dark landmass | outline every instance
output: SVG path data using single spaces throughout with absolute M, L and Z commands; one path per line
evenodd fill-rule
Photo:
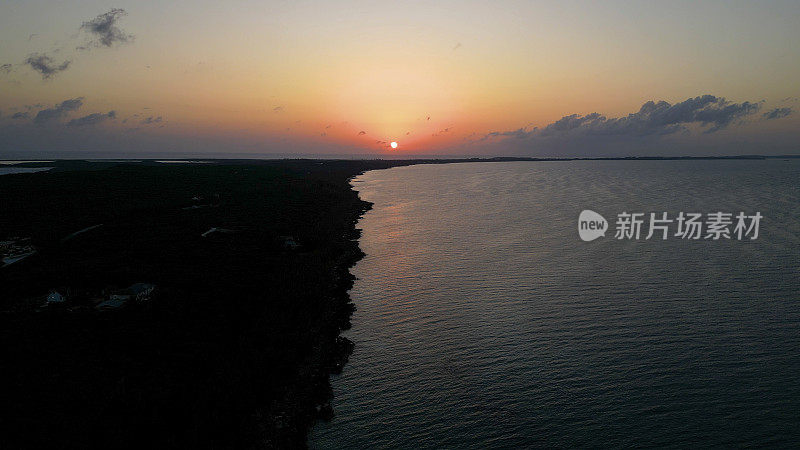
M 616 157 L 482 157 L 460 158 L 426 158 L 402 160 L 387 159 L 370 159 L 366 158 L 357 160 L 327 159 L 266 159 L 262 160 L 242 159 L 189 158 L 196 162 L 230 165 L 275 163 L 277 161 L 287 164 L 302 165 L 305 161 L 328 162 L 337 161 L 337 164 L 365 164 L 370 167 L 381 168 L 414 164 L 432 164 L 466 162 L 501 162 L 524 161 L 575 161 L 586 160 L 590 161 L 605 160 L 639 161 L 666 160 L 753 160 L 780 159 L 793 159 L 800 158 L 800 154 L 796 155 L 742 155 L 720 156 L 638 156 Z M 55 171 L 70 170 L 100 170 L 120 164 L 121 160 L 110 160 L 99 159 L 95 160 L 72 160 L 34 161 L 17 163 L 12 167 L 53 167 Z M 156 160 L 144 159 L 135 161 L 140 164 L 159 164 Z
M 362 255 L 357 244 L 356 221 L 370 205 L 360 200 L 347 181 L 365 170 L 410 163 L 401 161 L 229 161 L 206 164 L 176 164 L 57 161 L 52 171 L 0 176 L 0 240 L 16 236 L 29 237 L 36 254 L 0 269 L 0 331 L 4 348 L 0 370 L 0 403 L 3 409 L 0 448 L 172 447 L 177 448 L 292 448 L 305 446 L 307 431 L 314 422 L 331 414 L 328 375 L 341 369 L 353 346 L 338 334 L 348 327 L 353 306 L 347 294 L 354 281 L 348 270 Z M 93 297 L 140 281 L 157 285 L 152 300 L 107 311 L 93 309 Z M 50 288 L 69 293 L 70 300 L 62 305 L 41 307 Z M 212 227 L 229 231 L 201 236 Z M 286 246 L 289 237 L 297 246 Z
M 17 167 L 53 167 L 51 171 L 0 176 L 0 241 L 18 236 L 37 253 L 0 268 L 0 330 L 3 346 L 0 369 L 0 448 L 150 448 L 304 448 L 308 431 L 315 421 L 331 416 L 329 374 L 339 372 L 353 348 L 339 333 L 348 328 L 353 306 L 347 294 L 354 280 L 349 270 L 363 255 L 358 247 L 357 219 L 370 207 L 350 188 L 349 179 L 363 171 L 412 164 L 481 161 L 564 161 L 556 158 L 479 158 L 444 160 L 203 160 L 204 164 L 163 164 L 155 162 L 63 161 L 21 164 Z M 105 311 L 96 309 L 97 298 L 134 283 L 156 284 L 152 299 Z M 42 307 L 45 297 L 52 288 L 67 294 L 67 303 Z M 573 158 L 567 159 L 764 159 L 748 156 L 715 158 Z

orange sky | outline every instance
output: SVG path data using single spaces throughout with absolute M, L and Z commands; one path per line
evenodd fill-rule
M 774 108 L 794 109 L 800 81 L 800 6 L 795 2 L 770 2 L 769 8 L 746 2 L 671 2 L 664 4 L 617 2 L 396 2 L 184 2 L 58 3 L 27 1 L 0 5 L 0 64 L 10 65 L 0 76 L 0 124 L 6 127 L 0 149 L 41 148 L 59 143 L 58 132 L 45 142 L 25 138 L 37 132 L 8 130 L 24 124 L 10 119 L 15 113 L 52 107 L 67 99 L 82 98 L 83 106 L 60 117 L 61 124 L 91 113 L 115 112 L 115 117 L 97 125 L 86 143 L 121 142 L 172 149 L 196 147 L 206 137 L 218 146 L 228 138 L 232 150 L 288 153 L 318 149 L 320 153 L 389 152 L 387 142 L 399 141 L 399 152 L 423 153 L 482 152 L 481 148 L 462 147 L 495 131 L 542 128 L 566 115 L 599 112 L 609 117 L 624 117 L 652 99 L 675 103 L 707 93 L 735 102 L 761 102 L 759 114 Z M 112 10 L 112 6 L 125 11 L 112 19 L 120 34 L 106 46 L 84 23 Z M 47 76 L 27 62 L 32 55 L 47 55 L 55 66 L 69 60 L 69 68 Z M 799 128 L 796 114 L 761 126 L 785 134 Z M 60 136 L 77 141 L 64 148 L 80 147 L 76 128 Z M 714 135 L 732 137 L 733 123 Z M 789 148 L 794 135 L 775 145 Z M 143 123 L 161 116 L 160 123 Z M 226 151 L 207 147 L 198 151 Z M 698 136 L 698 144 L 711 137 Z

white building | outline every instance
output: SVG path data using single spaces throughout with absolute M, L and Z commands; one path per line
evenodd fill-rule
M 145 301 L 149 299 L 156 287 L 154 284 L 144 283 L 136 283 L 125 289 L 112 292 L 109 296 L 109 301 L 124 302 L 132 300 L 140 301 Z
M 63 303 L 67 300 L 66 299 L 62 294 L 55 290 L 51 290 L 47 297 L 47 301 L 46 299 L 47 304 L 58 304 Z

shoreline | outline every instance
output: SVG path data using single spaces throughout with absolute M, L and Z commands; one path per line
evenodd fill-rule
M 7 236 L 29 239 L 37 254 L 0 270 L 0 282 L 8 289 L 0 303 L 0 333 L 5 341 L 14 343 L 6 360 L 8 369 L 0 377 L 0 398 L 17 413 L 2 424 L 0 443 L 10 446 L 43 446 L 90 447 L 105 445 L 139 447 L 159 442 L 194 447 L 296 448 L 306 446 L 308 433 L 317 420 L 332 417 L 330 375 L 341 371 L 354 345 L 340 334 L 349 327 L 354 306 L 348 295 L 355 279 L 349 270 L 362 258 L 357 221 L 372 205 L 360 199 L 350 180 L 366 171 L 416 163 L 408 161 L 294 161 L 190 165 L 176 164 L 56 162 L 54 170 L 0 177 L 0 193 L 9 206 L 0 223 Z M 107 291 L 145 281 L 158 287 L 151 301 L 102 312 L 93 308 L 92 299 Z M 41 307 L 43 295 L 53 289 L 60 289 L 69 300 L 52 307 Z M 185 208 L 206 198 L 214 200 L 215 208 Z M 205 231 L 214 227 L 238 231 L 202 236 Z M 283 235 L 290 236 L 296 247 L 283 245 Z M 87 228 L 69 240 L 63 237 Z
M 260 443 L 268 442 L 270 446 L 277 444 L 277 448 L 290 447 L 308 447 L 308 439 L 311 429 L 321 421 L 327 421 L 336 416 L 332 403 L 334 399 L 331 383 L 331 376 L 341 374 L 354 349 L 354 343 L 341 334 L 351 328 L 351 317 L 356 308 L 349 294 L 356 278 L 350 271 L 365 255 L 359 245 L 361 230 L 356 227 L 363 215 L 372 208 L 373 203 L 359 199 L 359 207 L 353 210 L 349 220 L 349 234 L 345 236 L 348 243 L 333 268 L 335 282 L 330 293 L 331 318 L 330 330 L 322 336 L 318 346 L 308 360 L 308 365 L 301 379 L 297 380 L 296 387 L 298 393 L 293 396 L 293 400 L 283 405 L 285 411 L 273 412 L 269 415 L 278 416 L 295 407 L 297 399 L 307 397 L 314 409 L 299 415 L 299 429 L 289 430 L 289 434 L 275 439 L 268 438 L 268 430 L 263 429 L 263 422 L 255 425 L 261 434 Z M 365 170 L 349 177 L 345 181 L 352 192 L 358 197 L 358 193 L 351 184 L 351 180 L 364 173 Z M 262 418 L 266 415 L 259 411 L 255 416 Z

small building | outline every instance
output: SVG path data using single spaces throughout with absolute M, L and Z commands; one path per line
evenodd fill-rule
M 131 285 L 128 289 L 137 301 L 145 301 L 149 299 L 156 287 L 154 284 L 144 283 L 136 283 Z
M 118 298 L 110 298 L 102 302 L 96 306 L 97 309 L 103 311 L 117 309 L 125 304 L 127 300 L 123 300 Z
M 46 303 L 49 305 L 54 304 L 62 304 L 66 302 L 66 297 L 56 290 L 51 290 L 46 299 Z
M 111 292 L 108 301 L 114 300 L 115 301 L 125 302 L 133 300 L 141 302 L 149 299 L 156 287 L 154 284 L 144 283 L 135 283 L 128 287 L 128 288 Z
M 108 301 L 112 301 L 110 300 L 125 302 L 131 299 L 132 297 L 131 293 L 126 289 L 122 289 L 111 292 L 108 298 Z
M 31 243 L 31 238 L 14 237 L 0 242 L 0 267 L 7 266 L 22 260 L 36 253 L 36 249 Z

